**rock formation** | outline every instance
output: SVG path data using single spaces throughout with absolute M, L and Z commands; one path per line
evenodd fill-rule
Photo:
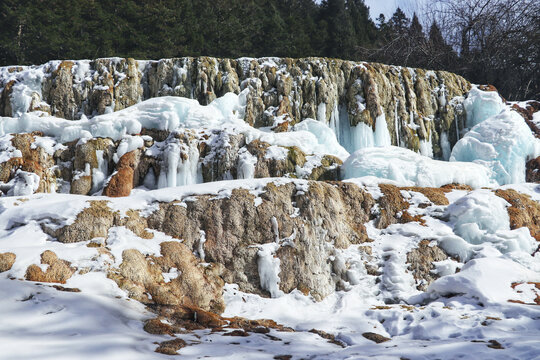
M 89 61 L 53 61 L 39 67 L 6 67 L 0 73 L 0 115 L 13 116 L 37 110 L 68 119 L 75 119 L 120 110 L 146 99 L 161 96 L 178 96 L 196 99 L 204 105 L 229 92 L 237 93 L 248 88 L 245 121 L 255 127 L 270 126 L 276 131 L 282 131 L 306 118 L 313 118 L 338 128 L 352 126 L 363 123 L 375 129 L 377 116 L 385 115 L 392 144 L 418 150 L 422 141 L 431 143 L 435 156 L 442 156 L 440 139 L 443 133 L 453 145 L 457 140 L 457 133 L 465 126 L 461 102 L 471 85 L 460 76 L 442 71 L 430 71 L 377 64 L 321 58 L 289 59 L 270 58 L 252 59 L 224 59 L 201 57 L 168 59 L 156 61 L 138 61 L 131 59 L 100 59 Z M 30 99 L 27 103 L 19 104 L 13 91 L 17 86 L 23 87 Z M 33 74 L 39 80 L 26 88 L 22 84 L 27 73 Z

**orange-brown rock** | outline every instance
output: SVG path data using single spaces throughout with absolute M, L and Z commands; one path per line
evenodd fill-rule
M 77 293 L 82 291 L 78 288 L 69 288 L 58 285 L 53 285 L 52 287 L 57 290 L 59 291 L 66 292 L 73 292 Z
M 432 262 L 445 260 L 448 258 L 447 254 L 440 248 L 436 245 L 432 244 L 429 240 L 422 240 L 418 245 L 418 247 L 407 253 L 407 262 L 409 265 L 408 269 L 411 271 L 413 276 L 416 281 L 418 290 L 425 291 L 430 283 L 440 277 L 432 272 L 435 267 Z
M 48 265 L 47 269 L 44 272 L 39 266 L 34 264 L 29 266 L 27 269 L 25 277 L 28 281 L 44 282 L 59 283 L 63 284 L 72 276 L 76 269 L 72 268 L 70 263 L 67 261 L 59 259 L 55 253 L 49 250 L 47 250 L 41 254 L 41 264 Z
M 308 118 L 315 118 L 328 124 L 336 109 L 347 115 L 352 126 L 363 122 L 374 128 L 376 116 L 384 113 L 387 119 L 397 117 L 397 122 L 388 122 L 387 126 L 394 145 L 400 144 L 417 151 L 420 139 L 433 138 L 435 156 L 440 155 L 439 137 L 443 130 L 450 135 L 450 144 L 456 143 L 455 135 L 463 126 L 464 112 L 451 99 L 464 96 L 471 87 L 470 83 L 460 76 L 443 71 L 403 68 L 374 63 L 364 63 L 324 58 L 282 59 L 274 58 L 271 65 L 266 59 L 221 59 L 209 57 L 186 57 L 154 61 L 145 66 L 132 59 L 97 59 L 89 62 L 84 81 L 79 81 L 80 71 L 74 71 L 78 65 L 71 61 L 63 61 L 58 66 L 48 63 L 42 85 L 42 101 L 34 101 L 34 105 L 46 104 L 42 109 L 50 111 L 53 115 L 73 120 L 84 114 L 90 116 L 112 110 L 117 111 L 147 99 L 160 96 L 178 96 L 192 98 L 205 105 L 228 92 L 238 93 L 247 89 L 244 121 L 257 127 L 273 125 L 279 116 L 287 118 L 279 130 Z M 0 97 L 0 113 L 10 116 L 12 112 L 10 98 L 12 85 L 8 87 L 10 79 L 23 77 L 24 68 L 12 68 L 14 72 L 0 80 L 0 88 L 5 88 Z M 418 128 L 407 128 L 411 115 Z M 365 99 L 365 108 L 359 106 L 358 97 Z M 432 116 L 435 121 L 424 121 Z M 29 110 L 40 108 L 32 105 Z
M 380 215 L 377 220 L 376 226 L 381 229 L 388 227 L 390 225 L 400 222 L 400 218 L 399 214 L 401 214 L 408 209 L 410 205 L 403 197 L 401 193 L 401 189 L 393 185 L 387 184 L 379 184 L 379 187 L 384 196 L 379 199 L 378 201 L 380 208 Z
M 203 265 L 184 244 L 177 242 L 163 242 L 161 246 L 161 257 L 152 256 L 146 257 L 136 250 L 124 250 L 120 267 L 110 273 L 109 277 L 116 281 L 120 288 L 125 289 L 132 298 L 147 304 L 170 305 L 180 305 L 199 308 L 216 313 L 221 313 L 224 309 L 224 302 L 222 294 L 223 281 L 220 276 L 220 266 L 211 264 Z M 167 273 L 174 268 L 178 276 L 166 283 L 162 274 Z
M 44 97 L 46 97 L 50 106 L 54 111 L 53 115 L 68 119 L 74 119 L 78 111 L 77 101 L 74 93 L 72 69 L 75 63 L 71 61 L 62 61 L 57 68 L 46 81 L 44 85 Z
M 35 140 L 34 136 L 42 136 L 43 134 L 38 131 L 33 133 L 13 134 L 11 140 L 12 145 L 21 152 L 22 158 L 12 158 L 6 162 L 0 164 L 0 181 L 7 182 L 12 179 L 18 169 L 29 172 L 34 173 L 39 176 L 40 180 L 38 188 L 35 192 L 50 192 L 55 188 L 56 182 L 56 178 L 52 169 L 55 164 L 53 156 L 49 155 L 40 147 L 32 147 Z
M 409 211 L 405 210 L 404 210 L 399 218 L 399 223 L 418 222 L 418 223 L 423 226 L 427 226 L 425 220 L 422 215 L 419 214 L 412 216 Z
M 391 340 L 391 339 L 376 333 L 370 332 L 366 332 L 362 334 L 362 336 L 369 340 L 370 340 L 378 344 L 381 343 Z
M 111 197 L 120 197 L 129 196 L 134 185 L 134 173 L 137 161 L 137 152 L 132 150 L 131 152 L 124 154 L 120 159 L 117 165 L 117 172 L 111 178 L 103 191 L 103 195 Z
M 540 111 L 540 101 L 531 100 L 533 101 L 528 101 L 524 104 L 513 104 L 511 108 L 516 111 L 522 116 L 533 133 L 538 138 L 540 138 L 540 127 L 536 123 L 532 121 L 534 113 Z
M 540 204 L 529 197 L 528 195 L 520 193 L 512 189 L 505 190 L 499 189 L 494 193 L 511 204 L 511 206 L 507 209 L 510 219 L 510 228 L 515 229 L 523 227 L 527 227 L 531 235 L 538 241 L 540 241 Z
M 90 206 L 86 208 L 77 215 L 75 221 L 71 224 L 57 230 L 52 230 L 43 225 L 42 228 L 45 232 L 56 238 L 59 241 L 65 243 L 71 243 L 90 240 L 96 237 L 107 237 L 108 231 L 113 225 L 115 216 L 113 212 L 108 206 L 106 201 L 91 201 Z
M 332 343 L 341 347 L 346 347 L 346 344 L 339 340 L 333 335 L 324 331 L 316 329 L 312 329 L 308 331 L 315 334 L 316 334 L 323 338 L 328 340 L 329 343 Z
M 429 201 L 418 205 L 421 209 L 433 205 L 445 206 L 450 204 L 445 194 L 453 190 L 465 190 L 469 191 L 473 189 L 467 185 L 453 184 L 449 184 L 439 188 L 421 187 L 399 187 L 389 184 L 378 184 L 383 195 L 378 201 L 380 208 L 380 213 L 376 221 L 377 227 L 382 229 L 397 223 L 418 222 L 422 225 L 425 225 L 425 221 L 421 215 L 412 215 L 408 210 L 410 206 L 408 202 L 403 196 L 402 191 L 413 192 L 417 192 L 423 194 Z
M 149 305 L 158 314 L 158 318 L 147 321 L 148 329 L 145 325 L 145 330 L 151 333 L 164 333 L 164 331 L 171 331 L 178 332 L 178 329 L 210 329 L 213 331 L 220 331 L 236 329 L 249 333 L 267 333 L 272 329 L 283 332 L 295 332 L 292 328 L 281 325 L 272 320 L 266 319 L 248 319 L 240 317 L 227 318 L 204 310 L 196 307 L 179 305 Z M 172 325 L 165 324 L 160 320 L 166 320 Z
M 529 160 L 526 164 L 526 182 L 529 182 L 540 183 L 540 157 L 537 157 L 537 158 Z
M 305 191 L 299 191 L 294 183 L 279 185 L 268 183 L 260 197 L 262 202 L 256 207 L 254 202 L 255 196 L 245 189 L 235 189 L 230 197 L 217 199 L 209 195 L 198 196 L 196 201 L 185 202 L 185 207 L 171 203 L 163 204 L 147 218 L 148 227 L 182 240 L 193 251 L 198 251 L 201 229 L 205 234 L 204 249 L 207 261 L 224 265 L 223 279 L 227 282 L 239 284 L 241 290 L 261 294 L 268 294 L 261 288 L 257 262 L 259 245 L 275 241 L 276 236 L 283 238 L 290 237 L 294 246 L 282 246 L 276 254 L 280 259 L 280 287 L 282 291 L 289 292 L 297 288 L 310 291 L 313 296 L 320 299 L 336 290 L 336 281 L 332 278 L 333 266 L 327 259 L 334 253 L 325 245 L 331 243 L 338 248 L 369 241 L 364 224 L 369 220 L 374 200 L 368 193 L 352 183 L 330 183 L 310 181 L 306 185 Z M 277 221 L 277 235 L 273 229 L 273 221 Z
M 478 88 L 483 91 L 490 92 L 498 92 L 497 88 L 493 85 L 489 84 L 485 85 L 479 85 Z
M 172 335 L 176 332 L 180 330 L 175 328 L 169 324 L 164 322 L 157 318 L 154 319 L 150 319 L 146 321 L 144 326 L 143 329 L 147 332 L 151 334 L 160 335 Z
M 12 114 L 11 95 L 13 90 L 13 86 L 14 86 L 16 82 L 15 80 L 11 80 L 4 84 L 3 85 L 3 89 L 1 93 L 0 94 L 0 116 L 12 117 Z
M 532 285 L 536 288 L 537 292 L 536 293 L 537 295 L 535 299 L 533 304 L 540 305 L 540 282 L 527 282 L 526 284 Z M 511 286 L 514 290 L 518 285 L 524 284 L 520 282 L 516 283 L 512 283 Z M 510 302 L 516 303 L 525 304 L 525 302 L 518 300 L 507 300 Z
M 15 262 L 16 256 L 15 254 L 10 252 L 5 252 L 7 253 L 0 253 L 0 273 L 10 270 Z
M 179 350 L 187 345 L 185 341 L 181 339 L 177 338 L 176 339 L 165 341 L 159 344 L 158 348 L 155 351 L 155 352 L 164 354 L 169 355 L 176 355 L 178 350 Z
M 42 224 L 42 230 L 62 243 L 71 243 L 85 241 L 98 237 L 107 238 L 109 229 L 114 226 L 124 226 L 140 237 L 147 239 L 153 238 L 153 234 L 146 230 L 147 224 L 145 219 L 140 216 L 138 211 L 128 210 L 126 213 L 127 216 L 123 216 L 119 213 L 110 209 L 107 201 L 99 200 L 94 201 L 88 201 L 89 206 L 83 209 L 76 217 L 74 221 L 70 224 L 58 229 L 54 228 L 50 228 Z
M 453 184 L 447 184 L 442 186 L 441 189 L 446 192 L 451 192 L 449 191 L 456 190 L 471 191 L 473 190 L 471 186 L 462 184 L 451 183 Z
M 447 193 L 451 190 L 445 187 L 438 188 L 422 187 L 402 187 L 401 190 L 411 191 L 420 193 L 427 197 L 434 205 L 449 205 L 449 202 L 445 195 Z

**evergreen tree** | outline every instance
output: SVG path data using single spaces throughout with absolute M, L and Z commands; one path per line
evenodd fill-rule
M 392 32 L 398 36 L 406 34 L 408 30 L 409 26 L 409 19 L 406 15 L 401 9 L 402 8 L 398 7 L 388 22 Z
M 381 13 L 379 15 L 376 20 L 376 24 L 378 29 L 381 29 L 387 25 L 386 23 L 386 19 L 385 15 Z
M 446 39 L 436 22 L 431 23 L 427 40 L 417 14 L 410 18 L 398 7 L 389 20 L 381 14 L 374 23 L 369 16 L 369 9 L 363 0 L 215 0 L 124 0 L 120 1 L 100 0 L 0 0 L 0 65 L 43 63 L 52 59 L 74 59 L 116 56 L 152 59 L 183 56 L 253 57 L 266 56 L 294 57 L 325 56 L 355 60 L 362 59 L 401 65 L 444 69 L 460 73 L 474 82 L 492 82 L 513 98 L 534 96 L 539 93 L 539 65 L 538 16 L 540 5 L 532 0 L 479 0 L 483 7 L 463 0 L 445 0 L 450 6 L 436 10 L 433 14 L 451 25 L 451 32 Z M 527 11 L 518 14 L 515 10 L 515 3 L 523 3 Z M 451 47 L 446 41 L 453 41 Z M 459 49 L 459 56 L 453 49 Z
M 256 56 L 267 56 L 271 55 L 280 56 L 286 56 L 289 50 L 287 42 L 288 34 L 287 29 L 288 25 L 283 18 L 279 10 L 279 5 L 274 1 L 266 0 L 258 7 L 257 12 L 258 18 L 262 19 L 259 28 L 256 28 L 256 37 L 253 41 L 253 49 Z M 260 40 L 264 38 L 264 42 Z
M 442 49 L 446 47 L 447 45 L 444 39 L 440 29 L 436 21 L 433 21 L 430 27 L 428 38 L 429 38 L 429 42 L 433 48 L 437 49 Z
M 363 0 L 347 0 L 347 7 L 354 31 L 355 37 L 355 46 L 365 48 L 370 46 L 375 41 L 376 35 L 376 28 L 373 22 L 370 20 L 369 9 L 365 4 Z
M 423 29 L 415 12 L 412 19 L 408 31 L 408 40 L 406 52 L 407 56 L 406 65 L 410 66 L 421 67 L 425 67 L 427 62 L 426 59 L 429 55 L 427 49 L 427 42 L 424 34 Z
M 346 10 L 345 0 L 324 0 L 322 7 L 323 18 L 326 22 L 328 26 L 328 41 L 326 47 L 326 55 L 332 57 L 337 57 L 350 58 L 353 52 L 354 42 L 354 31 L 349 14 Z
M 379 17 L 380 26 L 379 27 L 378 38 L 376 43 L 377 47 L 376 50 L 371 53 L 370 60 L 384 62 L 384 63 L 408 65 L 408 61 L 410 53 L 410 40 L 409 25 L 410 21 L 403 11 L 398 7 L 390 19 L 385 23 L 380 22 L 384 20 L 384 16 Z
M 436 21 L 433 21 L 430 27 L 428 36 L 427 47 L 429 56 L 426 67 L 438 69 L 451 69 L 457 63 L 457 56 L 451 47 L 446 42 Z

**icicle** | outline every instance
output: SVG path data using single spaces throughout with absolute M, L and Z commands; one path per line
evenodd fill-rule
M 206 241 L 206 235 L 204 230 L 200 230 L 199 232 L 200 236 L 198 244 L 198 251 L 197 249 L 200 258 L 203 262 L 205 261 L 205 257 L 204 244 Z
M 257 157 L 253 155 L 245 148 L 240 149 L 239 153 L 237 171 L 237 175 L 238 179 L 250 179 L 254 178 L 255 170 L 255 166 L 257 162 Z
M 448 136 L 447 132 L 442 132 L 440 141 L 442 152 L 443 160 L 448 161 L 450 157 L 451 151 L 450 142 L 449 144 Z
M 108 174 L 108 163 L 104 159 L 104 150 L 96 150 L 97 168 L 92 169 L 92 188 L 91 193 L 97 192 L 101 189 Z
M 396 136 L 396 143 L 398 147 L 401 147 L 401 141 L 399 133 L 399 126 L 398 107 L 399 101 L 396 101 L 395 105 L 394 120 L 394 125 Z
M 387 124 L 384 112 L 376 118 L 376 128 L 374 134 L 374 140 L 375 146 L 380 147 L 386 147 L 391 146 L 391 140 L 387 125 Z
M 167 187 L 173 187 L 177 186 L 177 176 L 178 172 L 177 171 L 180 158 L 180 149 L 177 143 L 172 143 L 168 145 L 166 152 L 167 166 Z
M 456 134 L 456 144 L 458 140 L 459 142 L 460 137 L 459 130 L 458 120 L 458 116 L 456 115 L 454 115 L 455 122 Z

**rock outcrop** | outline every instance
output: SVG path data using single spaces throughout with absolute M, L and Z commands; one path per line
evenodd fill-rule
M 512 189 L 503 190 L 498 188 L 494 193 L 512 205 L 508 208 L 508 212 L 510 219 L 510 228 L 513 229 L 524 227 L 528 228 L 531 235 L 533 237 L 538 241 L 540 241 L 540 207 L 537 202 L 533 200 L 528 196 L 520 193 Z
M 336 277 L 334 263 L 327 259 L 339 257 L 334 250 L 369 241 L 364 224 L 370 219 L 371 209 L 375 203 L 370 195 L 353 184 L 344 183 L 306 182 L 304 187 L 298 188 L 294 182 L 281 185 L 269 183 L 257 197 L 247 190 L 235 189 L 230 197 L 219 198 L 209 195 L 201 195 L 191 200 L 162 203 L 147 217 L 141 216 L 138 211 L 130 211 L 124 215 L 110 209 L 105 201 L 90 201 L 90 206 L 82 210 L 71 224 L 62 227 L 42 225 L 43 230 L 62 243 L 71 243 L 90 240 L 94 238 L 107 238 L 109 229 L 116 226 L 124 226 L 143 239 L 154 236 L 145 229 L 157 230 L 176 239 L 182 240 L 182 244 L 168 243 L 162 245 L 162 257 L 146 258 L 136 250 L 122 254 L 123 262 L 113 279 L 130 291 L 136 299 L 147 302 L 151 299 L 170 298 L 159 302 L 174 304 L 187 293 L 198 298 L 192 301 L 182 300 L 182 304 L 191 304 L 206 309 L 220 309 L 219 303 L 212 305 L 189 286 L 179 289 L 172 280 L 170 285 L 163 285 L 162 273 L 173 267 L 184 273 L 182 269 L 189 267 L 192 280 L 184 279 L 182 283 L 206 283 L 201 279 L 215 279 L 218 275 L 226 282 L 238 284 L 243 291 L 268 295 L 268 290 L 261 283 L 258 261 L 264 244 L 276 244 L 277 248 L 270 256 L 280 259 L 279 289 L 286 293 L 298 288 L 320 300 L 333 292 L 340 281 L 347 281 L 346 272 Z M 215 264 L 198 271 L 191 252 L 199 254 L 199 261 Z M 215 291 L 204 290 L 211 298 L 220 298 Z M 209 287 L 217 289 L 216 280 L 211 280 Z
M 407 254 L 407 261 L 410 265 L 408 270 L 411 270 L 414 277 L 417 282 L 417 290 L 426 291 L 429 284 L 439 277 L 432 271 L 436 268 L 432 263 L 448 259 L 448 255 L 439 247 L 435 244 L 430 244 L 430 240 L 424 240 L 419 243 L 418 247 Z
M 76 269 L 70 266 L 72 264 L 67 261 L 59 259 L 54 252 L 47 250 L 41 254 L 41 264 L 46 266 L 45 270 L 41 267 L 34 264 L 29 266 L 27 269 L 25 279 L 30 281 L 57 283 L 63 284 L 72 276 Z
M 222 59 L 206 57 L 141 61 L 114 58 L 85 61 L 53 61 L 39 67 L 5 67 L 0 73 L 0 115 L 13 116 L 29 111 L 37 110 L 68 119 L 78 119 L 82 116 L 90 116 L 123 109 L 145 99 L 161 96 L 178 96 L 196 99 L 202 104 L 207 104 L 228 92 L 238 93 L 245 89 L 250 89 L 246 101 L 245 121 L 255 127 L 270 126 L 276 131 L 282 131 L 306 118 L 314 118 L 337 129 L 364 123 L 375 129 L 377 117 L 384 115 L 393 144 L 419 150 L 421 141 L 432 144 L 434 154 L 440 157 L 442 153 L 440 139 L 443 132 L 452 145 L 457 141 L 456 134 L 465 124 L 460 102 L 470 88 L 470 84 L 460 76 L 442 71 L 430 71 L 370 63 L 345 61 L 336 59 L 316 58 L 292 59 L 287 58 L 235 59 Z M 13 87 L 24 83 L 24 73 L 32 72 L 41 81 L 37 84 L 28 85 L 28 92 L 36 105 L 13 104 Z
M 537 158 L 529 160 L 526 164 L 526 181 L 529 182 L 540 183 L 540 157 Z
M 223 280 L 219 276 L 221 272 L 219 265 L 202 266 L 189 248 L 183 244 L 176 242 L 166 242 L 161 244 L 161 257 L 153 257 L 147 258 L 135 249 L 125 250 L 122 255 L 122 262 L 118 270 L 114 270 L 108 275 L 123 289 L 127 291 L 130 297 L 147 304 L 194 306 L 220 314 L 225 307 L 222 295 Z M 163 273 L 168 273 L 173 269 L 176 277 L 170 280 L 164 280 Z
M 360 266 L 366 274 L 378 277 L 382 274 L 373 267 L 370 242 L 365 225 L 369 221 L 383 231 L 393 224 L 415 223 L 426 227 L 423 210 L 430 208 L 441 214 L 442 209 L 449 204 L 446 194 L 454 189 L 471 189 L 456 185 L 440 188 L 398 187 L 391 185 L 379 184 L 381 195 L 376 201 L 368 192 L 355 184 L 342 182 L 300 181 L 269 182 L 257 191 L 239 188 L 226 195 L 186 195 L 176 200 L 145 205 L 149 210 L 131 210 L 120 212 L 107 200 L 88 200 L 89 205 L 80 211 L 69 224 L 60 226 L 54 218 L 40 221 L 45 232 L 61 243 L 87 242 L 93 239 L 105 239 L 98 245 L 104 254 L 110 254 L 107 243 L 113 228 L 124 227 L 143 241 L 154 241 L 153 230 L 178 241 L 162 242 L 158 255 L 145 255 L 135 248 L 124 251 L 109 272 L 109 277 L 134 298 L 148 305 L 193 306 L 220 314 L 224 307 L 221 291 L 224 283 L 235 283 L 240 291 L 268 296 L 290 292 L 297 289 L 318 299 L 322 299 L 337 289 L 345 289 L 355 280 L 354 273 Z M 418 244 L 406 256 L 407 266 L 420 290 L 424 291 L 437 277 L 433 263 L 448 259 L 448 255 L 429 239 L 420 238 Z M 511 190 L 498 190 L 496 194 L 510 202 L 511 229 L 528 226 L 532 236 L 537 238 L 538 206 L 526 196 Z M 363 264 L 342 257 L 341 252 L 353 245 L 363 245 L 358 249 L 368 261 Z M 279 262 L 279 269 L 268 279 L 267 263 Z M 410 203 L 413 193 L 425 198 L 423 203 Z
M 150 189 L 215 181 L 248 178 L 279 177 L 283 176 L 316 180 L 339 180 L 342 161 L 331 155 L 315 155 L 307 154 L 297 147 L 272 146 L 264 141 L 255 140 L 247 144 L 244 134 L 233 135 L 217 130 L 208 137 L 187 130 L 179 132 L 160 132 L 143 128 L 145 135 L 132 137 L 140 141 L 140 146 L 126 153 L 126 143 L 108 138 L 95 138 L 61 144 L 39 133 L 6 135 L 7 140 L 4 151 L 12 157 L 0 163 L 0 191 L 7 195 L 24 195 L 12 191 L 17 182 L 23 183 L 27 180 L 20 172 L 36 175 L 35 184 L 25 195 L 35 192 L 67 192 L 84 195 L 100 193 L 112 197 L 128 196 L 133 188 L 143 185 Z M 168 160 L 177 157 L 177 162 L 173 164 Z M 273 156 L 276 151 L 280 157 Z
M 16 259 L 16 255 L 15 254 L 10 252 L 5 252 L 7 253 L 0 253 L 0 273 L 5 272 L 11 269 Z

